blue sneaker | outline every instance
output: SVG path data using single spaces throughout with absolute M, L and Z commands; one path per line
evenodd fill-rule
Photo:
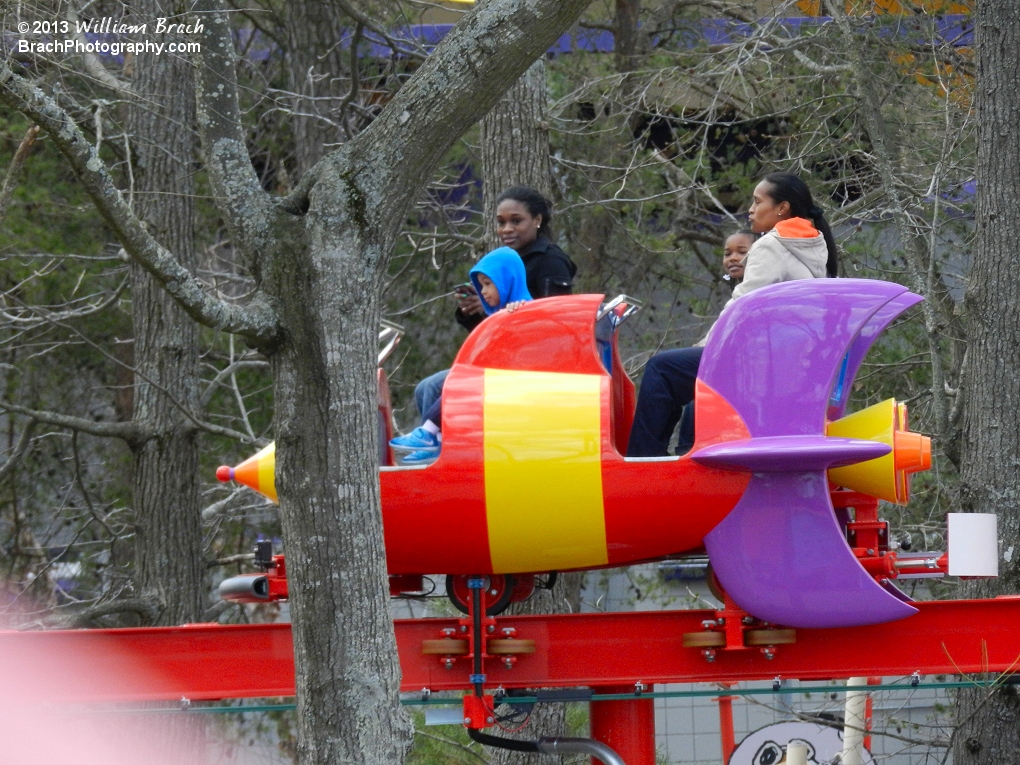
M 411 451 L 420 450 L 437 451 L 440 447 L 440 442 L 437 437 L 422 427 L 418 427 L 410 433 L 390 440 L 389 444 L 395 451 Z
M 436 461 L 440 454 L 440 448 L 434 449 L 425 449 L 419 450 L 406 454 L 401 457 L 401 464 L 406 465 L 430 464 Z

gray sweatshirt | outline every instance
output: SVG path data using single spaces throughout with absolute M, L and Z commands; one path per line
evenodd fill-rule
M 745 258 L 745 273 L 742 281 L 734 290 L 724 309 L 738 298 L 764 286 L 795 280 L 825 277 L 828 252 L 823 236 L 819 234 L 811 238 L 793 238 L 781 236 L 773 229 L 753 243 Z

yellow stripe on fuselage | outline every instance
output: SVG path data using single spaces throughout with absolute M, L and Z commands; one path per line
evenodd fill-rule
M 601 480 L 601 376 L 593 375 L 514 371 L 486 369 L 484 381 L 484 464 L 486 507 L 490 553 L 494 573 L 546 571 L 606 564 L 608 560 Z

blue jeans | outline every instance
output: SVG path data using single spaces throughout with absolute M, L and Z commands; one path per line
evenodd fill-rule
M 694 400 L 696 379 L 703 348 L 684 348 L 661 352 L 651 358 L 645 368 L 638 397 L 635 415 L 628 445 L 627 456 L 634 457 L 667 456 L 669 442 L 674 430 L 683 418 L 677 452 L 682 454 L 691 448 L 694 440 L 694 412 L 691 406 L 690 416 L 683 417 L 685 407 Z
M 416 387 L 414 393 L 415 402 L 422 422 L 424 422 L 426 415 L 436 402 L 440 401 L 444 382 L 450 370 L 443 370 L 423 379 Z

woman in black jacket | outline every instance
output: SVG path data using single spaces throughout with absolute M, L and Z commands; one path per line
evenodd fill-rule
M 571 294 L 576 267 L 564 251 L 548 238 L 552 214 L 549 201 L 538 191 L 528 186 L 514 186 L 501 193 L 497 199 L 495 221 L 497 234 L 503 244 L 517 251 L 524 263 L 528 290 L 534 299 Z M 459 295 L 456 320 L 470 332 L 485 318 L 486 314 L 473 286 L 467 284 Z M 423 417 L 441 393 L 448 370 L 443 370 L 424 379 L 416 387 L 414 395 L 419 414 Z
M 502 243 L 518 252 L 524 262 L 529 292 L 536 299 L 558 295 L 571 294 L 573 279 L 577 268 L 568 255 L 548 238 L 552 214 L 548 200 L 536 190 L 527 186 L 514 186 L 501 193 L 496 202 L 496 232 Z M 486 316 L 478 296 L 470 290 L 460 298 L 456 315 L 458 322 L 470 331 Z

